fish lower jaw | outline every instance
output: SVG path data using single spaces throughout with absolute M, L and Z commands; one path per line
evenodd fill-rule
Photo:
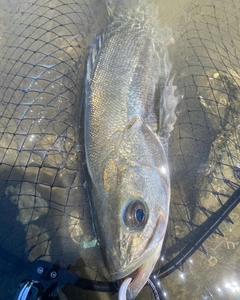
M 128 278 L 130 278 L 132 279 L 127 289 L 127 296 L 126 294 L 128 300 L 135 299 L 146 283 L 150 274 L 145 272 L 141 272 L 145 269 L 143 264 L 133 272 L 127 276 L 124 277 L 118 280 L 117 281 L 120 287 L 122 285 L 124 281 Z M 152 269 L 150 272 L 151 273 Z
M 146 252 L 144 256 L 143 255 L 138 258 L 138 259 L 133 262 L 135 263 L 130 264 L 125 267 L 121 269 L 118 269 L 118 271 L 113 273 L 114 272 L 110 273 L 111 279 L 114 281 L 121 281 L 129 277 L 132 277 L 137 271 L 144 263 L 144 261 L 151 259 L 152 255 L 154 255 L 154 254 L 151 250 L 146 257 Z
M 114 279 L 121 285 L 125 279 L 129 278 L 133 278 L 127 289 L 127 298 L 128 300 L 135 299 L 136 297 L 140 292 L 146 283 L 154 268 L 157 261 L 159 257 L 160 251 L 162 247 L 162 243 L 160 243 L 153 253 L 150 254 L 148 258 L 143 261 L 143 259 L 139 260 L 139 265 L 135 265 L 135 268 L 130 270 L 116 274 L 114 275 L 119 275 Z M 121 277 L 119 276 L 122 275 Z

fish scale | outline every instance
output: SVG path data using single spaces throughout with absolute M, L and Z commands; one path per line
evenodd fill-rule
M 145 108 L 149 102 L 154 101 L 153 96 L 154 89 L 157 79 L 152 78 L 154 81 L 146 87 L 145 80 L 149 80 L 147 75 L 151 72 L 143 61 L 143 53 L 142 49 L 148 48 L 148 52 L 152 53 L 152 47 L 146 46 L 148 40 L 144 41 L 146 37 L 146 33 L 136 32 L 130 34 L 128 29 L 126 33 L 122 32 L 113 38 L 111 34 L 107 34 L 104 43 L 104 47 L 101 51 L 91 85 L 91 91 L 92 105 L 96 110 L 91 109 L 91 120 L 94 128 L 101 128 L 104 133 L 101 138 L 96 141 L 99 145 L 98 148 L 105 146 L 105 138 L 111 138 L 116 131 L 123 130 L 132 117 L 136 115 L 146 118 L 149 113 Z M 144 67 L 145 73 L 142 77 L 136 70 L 140 64 Z M 108 118 L 108 123 L 102 123 L 102 118 Z M 91 133 L 93 140 L 95 136 L 94 130 Z M 132 43 L 135 37 L 139 43 Z M 118 52 L 112 50 L 118 45 Z M 139 98 L 141 97 L 141 103 L 139 106 Z M 113 98 L 113 102 L 108 100 Z M 125 38 L 124 42 L 119 43 Z M 100 153 L 95 157 L 99 157 Z M 156 117 L 153 119 L 156 121 Z M 146 70 L 148 71 L 146 75 Z M 119 100 L 124 99 L 123 101 Z

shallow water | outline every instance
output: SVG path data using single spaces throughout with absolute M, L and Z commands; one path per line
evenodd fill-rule
M 6 117 L 1 119 L 1 128 L 7 128 L 1 138 L 1 212 L 1 246 L 20 257 L 29 249 L 28 259 L 33 260 L 42 254 L 44 260 L 54 262 L 60 258 L 62 266 L 72 264 L 72 269 L 80 271 L 82 276 L 104 280 L 108 277 L 93 235 L 84 186 L 85 179 L 81 165 L 82 160 L 80 142 L 75 136 L 76 128 L 75 108 L 80 90 L 78 83 L 83 73 L 83 64 L 91 38 L 104 27 L 106 12 L 99 1 L 97 6 L 91 1 L 82 1 L 77 15 L 68 12 L 75 7 L 74 1 L 63 7 L 61 1 L 40 1 L 42 8 L 25 17 L 15 4 L 20 2 L 2 0 L 3 8 L 0 13 L 0 32 L 18 15 L 19 23 L 30 23 L 44 28 L 44 35 L 37 31 L 36 49 L 20 36 L 31 36 L 31 28 L 22 33 L 21 26 L 13 27 L 16 34 L 1 35 L 2 56 L 1 67 L 5 77 L 1 77 L 2 108 Z M 239 89 L 240 9 L 237 1 L 193 1 L 166 1 L 158 2 L 161 27 L 172 27 L 175 43 L 169 45 L 170 58 L 180 94 L 184 96 L 179 107 L 179 117 L 170 141 L 170 161 L 172 181 L 172 200 L 165 259 L 169 259 L 178 253 L 168 251 L 178 238 L 183 237 L 207 218 L 204 212 L 208 215 L 217 210 L 239 186 L 239 180 L 234 176 L 233 167 L 239 168 Z M 167 299 L 238 299 L 240 295 L 239 252 L 239 206 L 230 215 L 234 224 L 223 222 L 219 227 L 224 237 L 213 233 L 203 246 L 205 254 L 197 250 L 184 265 L 183 270 L 175 272 L 161 281 Z M 18 282 L 29 275 L 1 260 L 3 278 L 0 289 L 0 299 L 6 299 L 6 295 L 11 294 Z M 87 292 L 72 287 L 63 289 L 69 299 L 116 299 L 116 295 Z M 25 151 L 21 156 L 17 150 L 22 141 L 11 137 L 18 127 L 19 137 L 26 131 Z M 49 62 L 45 56 L 45 61 L 36 68 L 31 67 L 49 51 L 56 53 Z M 137 299 L 152 299 L 147 288 Z M 24 99 L 26 111 L 17 106 L 19 99 Z M 27 119 L 20 127 L 18 122 L 23 116 Z M 17 163 L 27 165 L 23 172 Z M 29 98 L 23 90 L 30 87 Z M 38 126 L 31 125 L 34 120 L 40 121 Z M 44 10 L 48 21 L 40 16 Z M 71 21 L 64 19 L 63 15 L 71 16 Z M 85 36 L 77 36 L 80 28 Z M 62 31 L 55 24 L 64 24 Z M 63 39 L 56 38 L 56 34 L 63 35 Z M 40 50 L 34 58 L 33 51 Z M 48 26 L 52 29 L 51 34 L 47 32 Z M 18 186 L 23 179 L 26 184 Z M 70 100 L 72 105 L 65 109 Z M 71 22 L 77 25 L 73 29 Z M 9 100 L 12 105 L 6 107 Z M 177 249 L 183 246 L 177 243 Z

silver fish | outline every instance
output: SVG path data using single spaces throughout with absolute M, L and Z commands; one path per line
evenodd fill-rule
M 104 32 L 96 38 L 91 46 L 87 66 L 85 88 L 85 149 L 88 169 L 92 182 L 92 192 L 91 203 L 95 227 L 106 265 L 113 280 L 123 279 L 127 277 L 133 277 L 127 291 L 128 300 L 135 298 L 145 284 L 159 257 L 167 226 L 168 220 L 170 196 L 170 180 L 167 156 L 167 139 L 176 119 L 175 110 L 178 100 L 174 93 L 173 79 L 169 81 L 169 75 L 171 68 L 166 47 L 167 39 L 171 38 L 170 30 L 159 30 L 153 11 L 148 12 L 143 1 L 112 0 L 107 2 L 110 22 Z

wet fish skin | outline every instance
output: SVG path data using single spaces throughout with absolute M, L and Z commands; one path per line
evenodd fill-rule
M 168 81 L 171 66 L 168 57 L 165 35 L 161 31 L 157 34 L 155 30 L 156 25 L 155 20 L 146 17 L 145 11 L 140 8 L 136 12 L 132 10 L 126 10 L 124 6 L 116 14 L 116 8 L 111 16 L 112 21 L 101 36 L 96 37 L 91 47 L 87 67 L 85 90 L 85 149 L 88 169 L 92 182 L 93 189 L 91 203 L 95 224 L 95 228 L 106 264 L 113 281 L 130 275 L 137 270 L 135 277 L 128 289 L 128 299 L 134 299 L 145 284 L 160 254 L 168 220 L 170 195 L 170 180 L 167 157 L 167 139 L 176 118 L 174 112 L 178 101 L 174 94 L 175 89 L 172 84 L 172 80 Z M 113 11 L 109 6 L 109 12 Z

